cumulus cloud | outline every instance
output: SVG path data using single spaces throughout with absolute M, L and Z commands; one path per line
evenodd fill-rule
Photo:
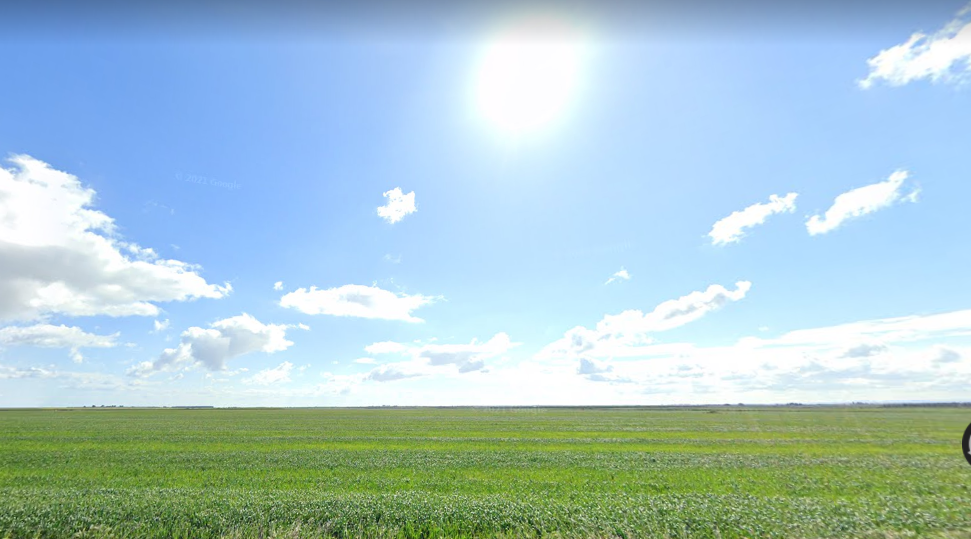
M 275 367 L 262 370 L 257 373 L 250 378 L 244 379 L 244 383 L 258 385 L 270 385 L 280 383 L 291 382 L 290 374 L 294 366 L 292 363 L 286 361 Z
M 913 188 L 907 196 L 903 194 L 904 186 L 909 174 L 904 170 L 897 170 L 885 181 L 850 190 L 837 196 L 832 206 L 827 210 L 823 216 L 817 215 L 811 216 L 805 224 L 810 235 L 816 235 L 830 232 L 849 220 L 857 218 L 890 206 L 900 201 L 916 202 L 919 189 Z
M 170 321 L 167 319 L 161 321 L 159 320 L 154 320 L 153 325 L 153 333 L 159 333 L 166 330 L 170 325 Z
M 798 195 L 797 193 L 788 193 L 784 198 L 774 194 L 770 195 L 768 203 L 757 203 L 735 212 L 715 223 L 708 235 L 714 245 L 722 245 L 740 241 L 745 234 L 745 230 L 763 224 L 770 215 L 781 213 L 792 213 L 795 209 L 795 201 Z
M 283 283 L 282 281 L 278 281 L 273 284 L 273 290 L 277 291 L 281 291 L 283 288 Z
M 45 348 L 62 348 L 69 349 L 72 360 L 79 363 L 83 361 L 83 357 L 80 352 L 80 348 L 110 348 L 116 346 L 117 333 L 110 335 L 99 335 L 88 333 L 77 327 L 70 327 L 63 325 L 39 324 L 25 327 L 17 326 L 11 326 L 0 328 L 0 345 L 7 346 L 29 346 Z
M 696 291 L 677 299 L 665 301 L 646 314 L 639 310 L 628 310 L 616 315 L 607 315 L 592 329 L 578 326 L 568 331 L 563 338 L 545 347 L 540 353 L 539 357 L 563 357 L 586 356 L 611 357 L 626 348 L 642 346 L 653 342 L 651 334 L 672 329 L 694 321 L 727 304 L 744 298 L 752 284 L 747 281 L 738 281 L 735 290 L 729 290 L 720 285 L 711 285 L 704 291 Z
M 912 35 L 906 42 L 881 51 L 875 56 L 867 60 L 869 72 L 868 77 L 859 81 L 859 86 L 866 90 L 881 79 L 891 86 L 900 86 L 917 80 L 928 79 L 934 82 L 948 82 L 965 79 L 971 69 L 971 4 L 969 4 L 958 13 L 956 17 L 941 29 L 929 35 L 919 32 Z
M 612 275 L 604 284 L 606 285 L 619 280 L 630 280 L 631 277 L 629 273 L 625 268 L 621 267 L 621 269 Z
M 198 268 L 184 262 L 159 258 L 155 251 L 123 240 L 117 232 L 113 218 L 93 208 L 96 192 L 82 185 L 76 176 L 53 169 L 45 163 L 25 155 L 11 157 L 12 168 L 0 168 L 0 275 L 0 320 L 31 320 L 54 314 L 77 316 L 107 315 L 112 316 L 156 316 L 159 312 L 156 302 L 183 301 L 199 298 L 220 298 L 229 293 L 231 287 L 208 284 L 198 273 Z
M 145 376 L 157 371 L 172 371 L 199 366 L 212 371 L 222 371 L 226 369 L 226 363 L 231 359 L 254 352 L 274 353 L 288 348 L 294 343 L 286 339 L 286 331 L 294 326 L 262 323 L 250 315 L 244 314 L 212 323 L 209 328 L 191 327 L 182 333 L 180 345 L 175 348 L 165 349 L 157 359 L 140 363 L 129 369 L 128 374 L 135 376 Z
M 393 189 L 382 194 L 387 200 L 386 205 L 377 208 L 377 214 L 391 224 L 397 223 L 407 215 L 417 212 L 415 201 L 415 191 L 405 194 L 397 187 Z
M 397 320 L 412 322 L 422 322 L 423 320 L 412 315 L 412 311 L 433 302 L 436 298 L 417 294 L 413 295 L 401 294 L 381 289 L 376 286 L 352 285 L 345 285 L 340 287 L 328 289 L 319 289 L 315 287 L 308 289 L 302 288 L 284 295 L 279 302 L 281 306 L 296 309 L 306 314 L 323 314 L 374 319 Z

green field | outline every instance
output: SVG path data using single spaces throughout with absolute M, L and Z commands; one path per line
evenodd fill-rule
M 289 409 L 138 410 L 134 409 L 0 410 L 0 537 L 509 537 L 530 536 L 575 537 L 971 537 L 971 468 L 961 456 L 961 435 L 971 418 L 970 408 L 717 407 L 713 408 Z

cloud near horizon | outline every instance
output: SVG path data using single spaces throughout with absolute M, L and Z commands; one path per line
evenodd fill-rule
M 703 291 L 696 291 L 676 299 L 665 301 L 646 314 L 639 310 L 628 310 L 616 315 L 605 315 L 593 330 L 579 325 L 566 332 L 564 337 L 546 346 L 536 356 L 540 358 L 578 358 L 609 357 L 628 348 L 653 343 L 652 334 L 672 329 L 694 321 L 729 303 L 743 299 L 752 286 L 749 281 L 738 281 L 735 290 L 729 290 L 720 285 L 712 285 Z
M 111 335 L 99 335 L 88 333 L 78 327 L 69 327 L 64 325 L 39 324 L 31 326 L 11 326 L 0 328 L 0 346 L 30 346 L 44 348 L 64 348 L 70 350 L 70 357 L 74 362 L 79 363 L 83 361 L 83 356 L 80 351 L 81 348 L 111 348 L 117 345 L 116 340 L 121 333 L 115 333 Z
M 175 348 L 165 349 L 157 359 L 136 364 L 127 371 L 130 376 L 141 377 L 147 376 L 156 372 L 175 371 L 200 367 L 213 371 L 224 371 L 228 361 L 237 357 L 255 352 L 262 352 L 270 354 L 288 349 L 294 343 L 286 339 L 286 331 L 295 327 L 306 330 L 306 326 L 297 326 L 277 324 L 263 324 L 251 315 L 243 314 L 212 323 L 209 328 L 190 327 L 181 334 L 181 343 Z

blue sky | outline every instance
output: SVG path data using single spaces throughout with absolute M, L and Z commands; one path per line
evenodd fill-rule
M 971 304 L 966 290 L 970 229 L 967 138 L 971 19 L 961 3 L 940 3 L 853 29 L 860 17 L 833 24 L 832 32 L 760 26 L 755 33 L 631 29 L 616 18 L 541 11 L 500 13 L 416 37 L 329 29 L 285 37 L 236 29 L 217 35 L 158 31 L 149 37 L 19 33 L 2 41 L 10 81 L 0 92 L 0 310 L 0 406 L 129 405 L 615 404 L 964 399 L 971 379 Z

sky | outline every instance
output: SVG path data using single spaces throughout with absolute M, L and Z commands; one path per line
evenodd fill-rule
M 732 13 L 696 3 L 518 5 L 460 9 L 323 11 L 295 3 L 233 11 L 217 2 L 191 12 L 179 3 L 144 11 L 106 4 L 87 12 L 20 10 L 0 42 L 7 74 L 0 102 L 0 407 L 110 405 L 141 406 L 580 405 L 966 400 L 971 382 L 971 296 L 968 285 L 971 184 L 967 126 L 971 121 L 971 4 L 942 1 L 834 14 L 835 3 L 764 11 L 754 1 Z

